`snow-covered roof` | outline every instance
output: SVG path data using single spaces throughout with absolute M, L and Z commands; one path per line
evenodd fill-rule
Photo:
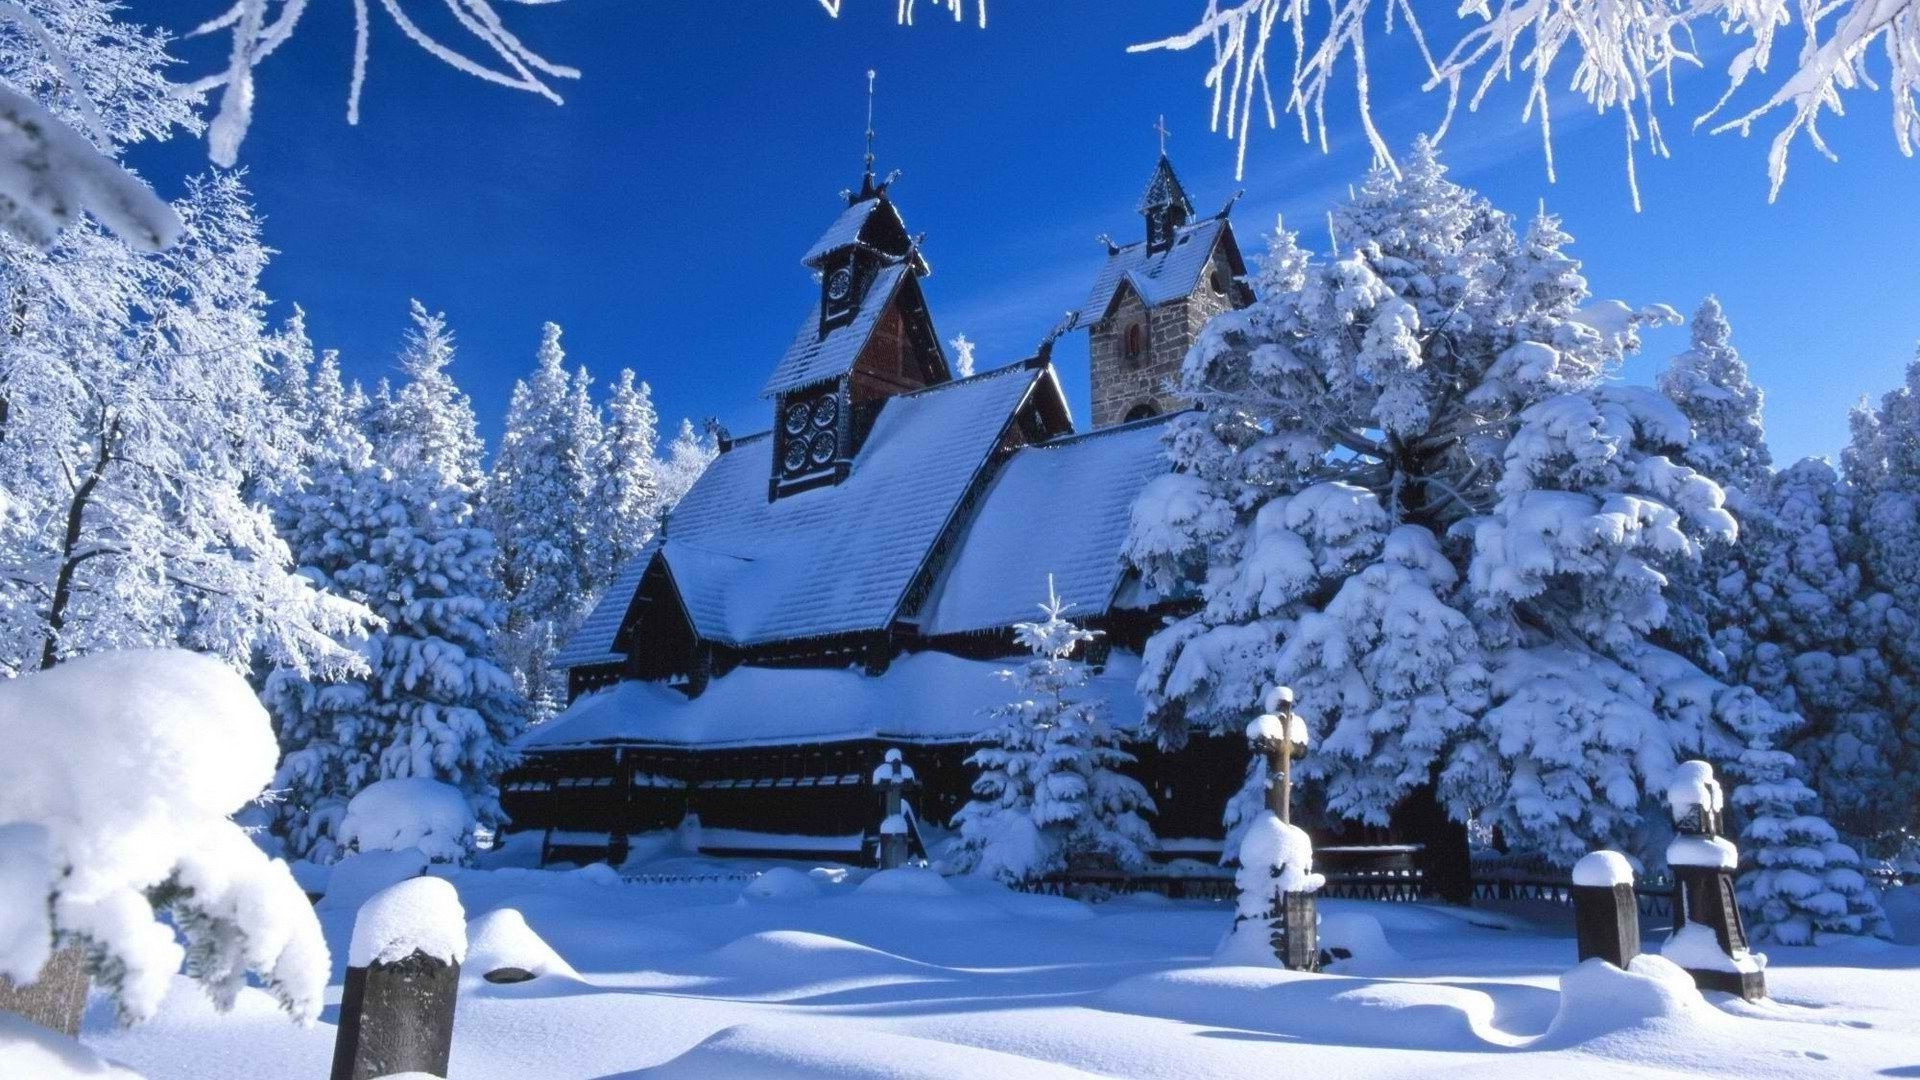
M 593 664 L 614 662 L 622 658 L 615 650 L 615 640 L 647 568 L 661 544 L 657 535 L 643 549 L 621 566 L 595 607 L 555 653 L 551 665 L 556 668 L 569 668 Z
M 842 212 L 822 236 L 809 249 L 801 261 L 808 266 L 813 266 L 830 252 L 857 242 L 871 215 L 883 205 L 878 196 L 854 202 Z
M 905 593 L 1020 406 L 1052 375 L 1049 367 L 1028 362 L 886 400 L 844 482 L 767 501 L 774 440 L 765 434 L 738 440 L 715 460 L 669 516 L 661 553 L 701 638 L 745 645 L 886 628 L 894 619 Z
M 1129 527 L 1132 504 L 1144 484 L 1172 468 L 1161 445 L 1169 415 L 1026 447 L 1015 453 L 994 478 L 925 607 L 921 630 L 930 635 L 999 628 L 1035 617 L 1051 573 L 1059 597 L 1071 604 L 1073 617 L 1083 619 L 1109 610 L 1123 575 L 1122 547 Z
M 519 743 L 524 750 L 540 750 L 612 744 L 663 746 L 785 745 L 870 739 L 910 742 L 969 741 L 993 725 L 984 713 L 1011 700 L 1014 688 L 997 674 L 1007 663 L 965 659 L 935 650 L 901 657 L 883 674 L 872 678 L 856 669 L 773 668 L 745 666 L 712 681 L 699 696 L 691 699 L 662 683 L 631 681 L 580 698 L 553 720 L 532 730 Z M 1090 680 L 1087 692 L 1109 702 L 1114 724 L 1124 730 L 1136 729 L 1141 720 L 1142 702 L 1134 687 L 1139 671 L 1139 657 L 1115 650 L 1100 674 Z
M 1084 326 L 1105 317 L 1122 282 L 1130 283 L 1149 308 L 1190 295 L 1197 287 L 1227 226 L 1225 219 L 1215 217 L 1188 224 L 1176 230 L 1173 246 L 1163 252 L 1148 253 L 1145 241 L 1122 247 L 1110 256 L 1081 311 L 1078 324 Z
M 824 335 L 820 333 L 821 310 L 817 300 L 760 392 L 765 397 L 841 376 L 852 368 L 897 290 L 910 272 L 909 264 L 903 261 L 881 269 L 863 295 L 860 308 L 852 319 L 833 328 Z

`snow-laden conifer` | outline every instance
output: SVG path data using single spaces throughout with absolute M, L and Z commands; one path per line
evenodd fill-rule
M 469 398 L 458 387 L 447 369 L 455 357 L 455 340 L 444 314 L 430 311 L 416 299 L 410 303 L 410 326 L 398 363 L 407 380 L 398 392 L 379 396 L 384 450 L 394 456 L 386 461 L 397 473 L 412 474 L 424 468 L 438 472 L 447 482 L 459 485 L 475 498 L 483 492 L 482 447 Z
M 650 541 L 657 530 L 664 495 L 659 456 L 659 422 L 648 383 L 637 381 L 632 369 L 623 369 L 607 400 L 605 433 L 606 465 L 594 498 L 607 546 L 606 569 L 609 574 L 632 558 Z
M 1730 799 L 1745 821 L 1739 849 L 1748 865 L 1738 882 L 1738 895 L 1756 944 L 1774 940 L 1785 945 L 1812 945 L 1823 934 L 1888 936 L 1889 929 L 1876 894 L 1862 873 L 1858 852 L 1840 841 L 1832 826 L 1817 813 L 1818 795 L 1795 776 L 1793 755 L 1771 748 L 1762 737 L 1731 768 L 1740 780 Z
M 1016 624 L 1015 637 L 1032 654 L 1019 669 L 1002 672 L 1020 696 L 992 713 L 1000 725 L 982 735 L 983 746 L 967 760 L 982 771 L 974 785 L 975 798 L 954 819 L 959 832 L 949 855 L 955 868 L 1011 882 L 1029 881 L 1085 864 L 1136 868 L 1144 864 L 1155 839 L 1142 816 L 1155 810 L 1151 798 L 1140 784 L 1119 770 L 1135 759 L 1120 748 L 1121 734 L 1111 725 L 1105 701 L 1087 695 L 1088 669 L 1071 654 L 1099 636 L 1064 617 L 1068 606 L 1052 591 L 1051 581 L 1041 620 Z
M 712 433 L 697 430 L 691 421 L 684 418 L 659 469 L 660 483 L 660 502 L 663 513 L 672 508 L 693 485 L 719 452 Z
M 1731 688 L 1652 640 L 1668 617 L 1660 567 L 1698 558 L 1704 543 L 1734 534 L 1719 485 L 1679 461 L 1690 436 L 1686 418 L 1657 392 L 1609 382 L 1645 324 L 1674 320 L 1672 310 L 1593 301 L 1557 219 L 1542 213 L 1517 237 L 1507 216 L 1448 179 L 1432 144 L 1419 140 L 1398 172 L 1376 169 L 1334 216 L 1337 252 L 1315 261 L 1282 229 L 1255 279 L 1256 305 L 1212 320 L 1184 362 L 1181 391 L 1203 409 L 1173 422 L 1168 439 L 1176 470 L 1143 491 L 1129 542 L 1131 556 L 1159 585 L 1197 574 L 1203 606 L 1149 641 L 1140 683 L 1164 742 L 1177 745 L 1194 726 L 1236 732 L 1269 684 L 1292 685 L 1321 747 L 1302 767 L 1331 814 L 1382 826 L 1405 797 L 1430 784 L 1452 817 L 1499 826 L 1509 840 L 1569 863 L 1590 849 L 1631 838 L 1643 821 L 1644 792 L 1661 784 L 1682 753 L 1726 758 L 1743 748 Z

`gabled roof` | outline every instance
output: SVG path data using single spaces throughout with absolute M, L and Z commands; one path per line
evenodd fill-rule
M 906 261 L 881 268 L 862 296 L 860 307 L 852 319 L 836 326 L 823 335 L 819 332 L 821 317 L 820 303 L 816 301 L 760 393 L 765 398 L 846 374 L 858 360 L 881 317 L 912 273 Z
M 999 676 L 1005 661 L 968 660 L 934 650 L 902 657 L 882 675 L 871 677 L 852 669 L 742 667 L 714 680 L 695 698 L 656 682 L 628 681 L 579 699 L 557 717 L 523 735 L 518 746 L 533 751 L 592 746 L 624 745 L 703 747 L 789 745 L 877 739 L 925 743 L 969 741 L 993 724 L 985 711 L 1008 702 L 1012 688 Z M 1115 727 L 1133 731 L 1141 721 L 1142 701 L 1134 686 L 1141 664 L 1135 655 L 1115 650 L 1104 669 L 1090 680 L 1088 694 L 1107 700 Z
M 1223 218 L 1210 218 L 1180 227 L 1170 250 L 1148 254 L 1145 241 L 1122 247 L 1111 254 L 1080 313 L 1076 326 L 1086 326 L 1106 316 L 1122 283 L 1130 284 L 1149 308 L 1191 295 L 1198 287 L 1222 237 L 1228 234 L 1228 224 Z
M 892 213 L 891 206 L 876 196 L 854 202 L 845 209 L 803 256 L 802 263 L 810 267 L 815 266 L 830 252 L 858 242 L 871 216 L 884 207 Z
M 1124 574 L 1122 552 L 1135 499 L 1146 483 L 1172 469 L 1162 444 L 1170 416 L 1162 416 L 1021 448 L 994 477 L 923 611 L 922 633 L 936 635 L 994 629 L 1035 618 L 1051 573 L 1058 596 L 1072 605 L 1073 617 L 1082 619 L 1109 611 Z
M 623 564 L 595 607 L 555 654 L 550 665 L 556 669 L 619 661 L 623 657 L 615 651 L 616 638 L 647 568 L 660 546 L 661 538 L 656 535 L 640 552 Z
M 886 399 L 848 475 L 841 484 L 793 494 L 768 502 L 774 440 L 767 433 L 738 440 L 711 465 L 668 517 L 661 554 L 700 637 L 742 646 L 886 628 L 895 620 L 903 597 L 1019 409 L 1038 389 L 1057 394 L 1050 367 L 1029 362 Z

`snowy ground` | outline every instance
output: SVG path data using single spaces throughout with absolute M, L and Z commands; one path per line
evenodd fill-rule
M 1091 905 L 914 873 L 814 875 L 786 870 L 758 880 L 667 885 L 623 882 L 602 866 L 579 872 L 502 869 L 450 873 L 470 918 L 511 907 L 569 964 L 523 985 L 486 984 L 472 955 L 463 976 L 451 1076 L 462 1079 L 827 1076 L 1020 1078 L 1086 1075 L 1183 1078 L 1293 1074 L 1330 1077 L 1527 1076 L 1920 1077 L 1920 947 L 1863 943 L 1816 953 L 1778 949 L 1768 976 L 1775 1001 L 1756 1006 L 1714 995 L 1709 1003 L 1600 979 L 1575 985 L 1564 1008 L 1561 978 L 1574 954 L 1565 915 L 1545 906 L 1522 914 L 1338 901 L 1324 903 L 1326 936 L 1357 951 L 1337 974 L 1314 976 L 1212 963 L 1232 905 L 1138 897 Z M 90 1013 L 85 1042 L 156 1080 L 218 1077 L 311 1080 L 327 1075 L 337 1005 L 311 1030 L 292 1027 L 262 993 L 248 991 L 235 1015 L 216 1016 L 193 984 L 181 978 L 156 1021 L 129 1031 L 113 1031 L 103 1010 Z M 337 976 L 328 1000 L 335 1003 L 351 913 L 322 905 Z M 742 871 L 767 867 L 681 858 L 652 863 L 647 872 Z

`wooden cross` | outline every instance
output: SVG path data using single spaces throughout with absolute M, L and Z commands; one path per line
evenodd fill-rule
M 1153 129 L 1157 132 L 1159 139 L 1160 154 L 1165 157 L 1167 137 L 1172 133 L 1166 128 L 1163 113 L 1158 119 Z

